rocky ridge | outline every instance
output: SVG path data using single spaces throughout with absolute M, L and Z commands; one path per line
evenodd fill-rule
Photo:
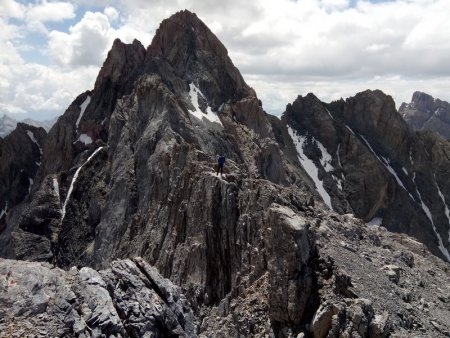
M 411 103 L 402 103 L 399 109 L 399 112 L 408 124 L 413 130 L 430 130 L 436 132 L 446 139 L 450 139 L 450 105 L 448 102 L 433 98 L 432 96 L 422 92 L 413 92 Z
M 411 131 L 395 108 L 392 98 L 379 91 L 365 91 L 352 98 L 327 104 L 322 102 L 311 93 L 305 97 L 299 96 L 293 104 L 289 104 L 282 117 L 280 138 L 286 154 L 290 154 L 291 159 L 311 168 L 309 172 L 322 196 L 330 208 L 342 213 L 352 213 L 370 223 L 382 224 L 392 231 L 406 233 L 425 243 L 432 252 L 450 261 L 449 244 L 450 220 L 448 209 L 450 198 L 449 174 L 450 144 L 436 134 L 429 132 L 416 133 Z
M 126 45 L 116 40 L 100 72 L 93 90 L 80 94 L 48 134 L 43 149 L 43 158 L 30 199 L 23 206 L 8 213 L 6 228 L 0 235 L 7 245 L 2 247 L 2 255 L 10 258 L 43 261 L 48 263 L 30 263 L 0 260 L 0 268 L 7 283 L 0 300 L 5 319 L 0 324 L 9 332 L 19 330 L 5 312 L 14 297 L 24 297 L 14 310 L 15 317 L 34 334 L 41 334 L 40 329 L 67 335 L 139 337 L 144 336 L 255 336 L 284 337 L 340 335 L 383 337 L 391 333 L 426 335 L 449 331 L 444 319 L 448 314 L 441 303 L 428 307 L 430 321 L 420 317 L 426 312 L 409 312 L 407 304 L 382 303 L 387 294 L 381 290 L 373 296 L 368 293 L 374 282 L 363 277 L 367 263 L 374 272 L 371 276 L 388 290 L 396 290 L 403 275 L 408 277 L 397 289 L 407 288 L 421 295 L 417 278 L 427 276 L 423 270 L 403 270 L 403 258 L 410 264 L 416 259 L 429 267 L 443 282 L 448 279 L 447 265 L 423 249 L 414 255 L 395 243 L 397 237 L 377 228 L 369 229 L 360 221 L 328 211 L 307 172 L 312 168 L 302 166 L 295 145 L 296 140 L 282 121 L 266 115 L 254 91 L 246 84 L 228 56 L 225 47 L 194 14 L 183 11 L 164 21 L 147 50 L 138 41 Z M 40 271 L 40 279 L 50 279 L 27 292 L 15 288 L 21 285 L 28 269 Z M 217 177 L 213 164 L 220 153 L 227 155 L 225 178 Z M 330 200 L 344 213 L 354 208 L 348 200 Z M 42 325 L 35 324 L 38 315 L 51 320 Z M 343 273 L 349 259 L 353 259 L 351 272 Z M 447 300 L 447 290 L 442 289 L 440 293 Z M 380 115 L 377 105 L 371 113 Z
M 198 293 L 192 294 L 162 277 L 156 269 L 140 258 L 113 261 L 108 268 L 98 272 L 88 267 L 61 270 L 46 263 L 0 260 L 0 337 L 19 336 L 57 336 L 99 337 L 103 335 L 119 337 L 173 336 L 184 337 L 381 337 L 396 336 L 433 337 L 450 335 L 448 323 L 450 295 L 450 277 L 448 265 L 430 253 L 422 244 L 403 234 L 393 234 L 378 226 L 371 227 L 350 215 L 316 213 L 313 218 L 303 213 L 294 212 L 285 206 L 273 205 L 268 212 L 281 221 L 270 224 L 263 235 L 269 244 L 275 232 L 278 238 L 260 254 L 267 257 L 267 270 L 252 281 L 241 279 L 220 302 L 207 306 L 200 301 Z M 301 288 L 296 289 L 295 279 L 286 278 L 286 271 L 301 280 Z M 301 263 L 296 268 L 295 259 L 288 258 L 287 263 L 278 261 L 293 254 Z M 301 251 L 292 251 L 295 245 L 301 245 Z

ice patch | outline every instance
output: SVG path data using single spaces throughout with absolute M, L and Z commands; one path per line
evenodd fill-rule
M 86 161 L 86 162 L 81 165 L 76 171 L 73 177 L 65 200 L 62 209 L 62 213 L 61 222 L 62 222 L 65 216 L 66 211 L 66 207 L 72 193 L 74 185 L 83 166 L 87 164 L 103 147 L 99 147 L 92 153 Z
M 213 122 L 217 123 L 223 126 L 223 125 L 218 116 L 215 112 L 213 112 L 209 106 L 207 106 L 206 113 L 207 114 L 203 113 L 199 106 L 198 97 L 198 95 L 201 95 L 204 99 L 204 96 L 198 88 L 192 83 L 188 86 L 190 86 L 190 90 L 189 94 L 191 102 L 194 107 L 194 111 L 189 111 L 190 113 L 198 119 L 202 121 L 204 117 L 205 118 L 210 121 Z
M 42 150 L 34 135 L 32 131 L 28 130 L 27 129 L 27 134 L 31 140 L 32 142 L 36 144 L 39 150 L 41 155 L 42 155 Z
M 331 198 L 324 188 L 323 183 L 318 177 L 318 169 L 314 163 L 304 154 L 303 149 L 306 137 L 301 135 L 297 135 L 295 131 L 288 125 L 288 132 L 291 137 L 296 148 L 299 160 L 308 175 L 310 176 L 314 183 L 317 191 L 322 198 L 325 203 L 329 208 L 333 210 L 331 202 Z
M 383 220 L 383 218 L 381 217 L 374 217 L 374 218 L 365 224 L 368 226 L 380 226 L 382 224 Z
M 84 113 L 91 100 L 91 97 L 88 95 L 83 103 L 79 106 L 80 108 L 80 113 L 76 122 L 76 129 L 78 129 L 79 124 Z

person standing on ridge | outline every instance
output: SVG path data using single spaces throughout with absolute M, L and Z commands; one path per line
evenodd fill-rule
M 223 177 L 223 167 L 225 163 L 225 157 L 224 155 L 220 155 L 218 158 L 218 167 L 216 176 L 218 176 L 220 170 L 221 177 Z

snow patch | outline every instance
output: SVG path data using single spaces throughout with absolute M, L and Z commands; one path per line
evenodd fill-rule
M 330 172 L 329 171 L 334 169 L 332 165 L 331 164 L 332 158 L 331 156 L 326 149 L 322 144 L 322 143 L 317 140 L 314 139 L 320 150 L 322 155 L 320 161 L 326 172 Z
M 190 84 L 189 85 L 190 89 L 189 94 L 191 102 L 194 107 L 194 110 L 189 112 L 198 119 L 202 121 L 204 117 L 205 118 L 210 121 L 213 122 L 217 123 L 223 126 L 223 125 L 218 116 L 215 112 L 213 112 L 209 106 L 207 106 L 206 113 L 207 114 L 203 113 L 199 106 L 198 98 L 198 94 L 199 95 L 204 98 L 204 96 L 198 88 L 192 83 Z
M 439 185 L 437 184 L 436 177 L 435 179 L 435 184 L 438 190 L 438 193 L 444 205 L 445 209 L 445 214 L 447 218 L 450 227 L 450 214 L 449 208 L 445 200 L 445 198 L 441 191 Z M 448 240 L 450 244 L 450 228 L 449 229 L 449 235 Z
M 73 177 L 65 200 L 62 209 L 62 211 L 61 224 L 65 216 L 66 211 L 66 207 L 72 193 L 74 185 L 83 166 L 87 164 L 103 147 L 98 147 L 89 157 L 76 171 Z
M 325 108 L 328 114 L 333 121 L 334 119 L 334 118 L 331 113 L 327 108 Z
M 411 194 L 406 188 L 394 169 L 390 164 L 390 159 L 386 158 L 382 156 L 381 157 L 377 154 L 376 153 L 368 141 L 363 135 L 359 134 L 359 135 L 364 142 L 372 153 L 378 160 L 389 172 L 395 179 L 400 186 L 405 190 L 413 201 L 415 201 L 414 197 Z
M 354 131 L 347 125 L 346 124 L 346 128 L 354 135 L 355 135 Z
M 27 134 L 31 140 L 32 142 L 36 144 L 39 150 L 41 155 L 43 154 L 42 149 L 36 139 L 32 131 L 28 130 L 27 129 Z
M 84 113 L 91 100 L 91 96 L 88 95 L 83 103 L 79 106 L 80 108 L 80 113 L 76 122 L 76 129 L 78 129 L 79 124 Z
M 79 141 L 85 144 L 86 145 L 92 144 L 92 138 L 86 134 L 81 134 L 75 142 L 72 143 L 75 143 Z
M 209 172 L 209 176 L 210 175 L 224 182 L 228 183 L 230 182 L 226 181 L 226 176 L 228 175 L 224 174 L 221 177 L 220 172 L 218 176 L 216 172 Z
M 58 200 L 60 200 L 59 188 L 59 184 L 57 179 L 55 176 L 53 179 L 53 188 L 55 192 L 58 197 Z
M 306 140 L 306 136 L 298 135 L 288 124 L 288 132 L 291 137 L 296 148 L 299 160 L 308 175 L 310 176 L 314 183 L 317 191 L 322 198 L 325 203 L 329 208 L 333 210 L 331 202 L 331 198 L 325 189 L 322 181 L 318 177 L 318 169 L 312 160 L 311 160 L 304 154 L 303 149 Z
M 440 250 L 450 263 L 450 254 L 443 244 L 443 243 L 442 239 L 440 235 L 437 231 L 436 227 L 432 218 L 432 215 L 429 208 L 423 201 L 421 197 L 421 195 L 416 185 L 416 190 L 418 194 L 421 203 L 422 209 L 430 221 L 432 225 L 432 228 L 438 240 L 438 246 Z M 413 182 L 416 184 L 415 181 Z M 414 175 L 415 177 L 415 172 Z
M 7 213 L 8 209 L 8 201 L 6 201 L 4 209 L 1 210 L 0 215 L 0 219 L 5 215 L 9 214 Z
M 408 176 L 409 176 L 408 171 L 404 168 L 406 167 L 402 167 L 403 172 Z
M 340 143 L 339 143 L 336 151 L 336 155 L 338 160 L 338 165 L 339 163 L 340 168 L 342 168 L 342 165 L 339 153 L 340 151 Z
M 31 189 L 34 182 L 32 178 L 29 178 L 29 183 L 28 194 L 32 193 L 31 192 Z

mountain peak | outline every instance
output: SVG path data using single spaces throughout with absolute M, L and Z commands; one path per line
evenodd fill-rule
M 450 104 L 447 102 L 434 97 L 424 92 L 417 91 L 413 93 L 411 103 L 403 103 L 400 108 L 399 111 L 402 116 L 408 124 L 413 130 L 431 130 L 436 132 L 445 138 L 450 138 Z
M 111 48 L 96 80 L 95 87 L 97 90 L 106 80 L 110 80 L 113 83 L 119 83 L 124 82 L 125 77 L 129 77 L 130 73 L 133 73 L 141 65 L 145 55 L 145 49 L 141 42 L 135 39 L 131 44 L 123 43 L 119 38 L 115 39 Z
M 425 111 L 431 109 L 434 103 L 434 98 L 430 95 L 423 92 L 417 91 L 416 90 L 413 94 L 411 103 L 414 107 L 418 109 L 425 110 Z
M 174 72 L 176 76 L 193 83 L 198 87 L 208 100 L 212 107 L 216 108 L 228 100 L 236 101 L 249 96 L 256 96 L 255 92 L 246 84 L 238 69 L 234 66 L 225 47 L 209 28 L 193 13 L 186 10 L 176 13 L 167 19 L 163 20 L 156 32 L 151 44 L 147 49 L 146 62 L 150 68 L 165 72 L 169 70 Z
M 170 17 L 162 21 L 156 32 L 149 49 L 151 56 L 159 56 L 173 61 L 177 55 L 174 52 L 174 48 L 181 47 L 180 42 L 184 42 L 183 46 L 186 52 L 192 52 L 193 49 L 213 49 L 218 55 L 228 55 L 227 50 L 217 38 L 202 21 L 198 18 L 196 14 L 187 10 L 183 10 L 176 13 Z

